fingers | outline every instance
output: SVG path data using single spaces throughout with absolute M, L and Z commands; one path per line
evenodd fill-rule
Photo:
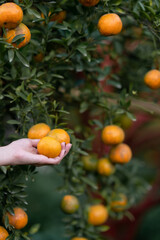
M 41 139 L 30 139 L 33 147 L 37 147 L 37 145 L 40 140 Z

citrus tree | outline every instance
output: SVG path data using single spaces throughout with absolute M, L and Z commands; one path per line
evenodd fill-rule
M 134 155 L 130 146 L 125 143 L 125 130 L 137 119 L 134 115 L 135 110 L 159 114 L 158 103 L 158 89 L 160 85 L 160 74 L 159 70 L 160 60 L 158 48 L 160 27 L 160 4 L 158 0 L 129 1 L 115 0 L 72 0 L 43 1 L 33 0 L 16 0 L 12 1 L 0 1 L 0 30 L 1 34 L 0 43 L 0 122 L 1 126 L 0 137 L 1 146 L 14 140 L 30 136 L 28 132 L 31 127 L 39 123 L 47 125 L 49 129 L 63 129 L 68 132 L 71 139 L 72 149 L 63 161 L 58 169 L 64 182 L 61 189 L 65 195 L 61 203 L 62 210 L 68 214 L 65 220 L 68 237 L 73 240 L 95 239 L 100 240 L 104 238 L 102 233 L 108 230 L 107 219 L 112 218 L 119 219 L 126 215 L 131 218 L 128 209 L 137 203 L 149 189 L 149 183 L 145 173 L 144 163 Z M 27 216 L 25 212 L 18 226 L 10 220 L 16 216 L 16 209 L 25 210 L 27 205 L 25 190 L 28 178 L 33 178 L 36 171 L 36 166 L 26 165 L 24 166 L 2 166 L 0 172 L 1 187 L 0 192 L 0 206 L 1 224 L 0 233 L 4 239 L 30 239 L 31 235 L 37 231 L 38 227 L 34 226 L 26 232 L 22 229 L 27 223 Z M 39 130 L 39 139 L 43 130 Z

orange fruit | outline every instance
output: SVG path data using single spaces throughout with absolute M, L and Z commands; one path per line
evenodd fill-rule
M 17 207 L 13 209 L 14 213 L 14 215 L 11 215 L 8 211 L 3 217 L 3 221 L 5 217 L 8 216 L 9 224 L 12 226 L 16 229 L 21 229 L 25 227 L 27 225 L 28 221 L 28 216 L 24 210 L 21 208 Z
M 79 237 L 75 237 L 70 240 L 89 240 L 87 238 Z
M 39 123 L 35 125 L 34 125 L 29 129 L 28 134 L 28 138 L 33 139 L 40 139 L 44 137 L 49 133 L 51 129 L 50 128 L 47 124 L 43 123 Z
M 55 139 L 49 136 L 48 136 L 41 138 L 37 145 L 37 147 L 38 153 L 46 156 L 49 158 L 54 158 L 60 155 L 61 151 L 61 144 Z
M 6 240 L 6 239 L 9 235 L 7 231 L 4 227 L 0 226 L 0 239 L 2 240 Z
M 21 23 L 14 29 L 6 29 L 6 32 L 5 32 L 3 37 L 6 38 L 6 42 L 11 43 L 14 47 L 19 48 L 23 47 L 28 44 L 31 38 L 31 34 L 29 29 L 25 24 Z M 24 40 L 19 43 L 20 44 L 14 43 L 12 43 L 12 40 L 18 35 L 22 35 L 20 34 L 24 34 Z
M 89 7 L 94 6 L 98 4 L 100 0 L 79 0 L 80 3 L 84 6 Z
M 110 160 L 115 163 L 119 163 L 124 164 L 122 163 L 127 163 L 131 160 L 132 156 L 132 152 L 130 148 L 127 144 L 122 143 L 117 145 L 116 146 L 111 148 L 109 155 Z
M 34 56 L 34 60 L 37 62 L 42 62 L 43 58 L 44 58 L 44 54 L 41 52 L 39 53 Z
M 115 35 L 121 32 L 122 28 L 122 22 L 120 18 L 117 14 L 113 13 L 108 13 L 110 14 L 106 14 L 102 16 L 101 16 L 98 22 L 98 29 L 100 33 L 100 34 L 106 36 Z
M 61 206 L 62 210 L 66 213 L 72 214 L 76 212 L 78 210 L 79 206 L 79 202 L 77 198 L 78 197 L 76 197 L 72 195 L 65 195 L 62 200 L 61 202 Z
M 104 127 L 104 129 L 102 131 L 102 140 L 105 144 L 112 145 L 117 144 L 123 142 L 123 141 L 125 137 L 125 135 L 123 129 L 116 125 L 111 125 Z
M 70 143 L 70 137 L 69 135 L 65 130 L 61 129 L 55 129 L 51 130 L 48 134 L 48 136 L 52 137 L 61 143 L 64 142 L 67 144 Z
M 10 3 L 12 2 L 9 3 L 5 3 L 0 6 L 0 27 L 4 27 L 8 29 L 16 28 L 22 21 L 23 19 L 23 12 L 21 8 L 21 7 L 14 3 Z
M 97 159 L 95 155 L 87 155 L 89 156 L 84 156 L 81 158 L 83 163 L 84 169 L 88 171 L 96 171 L 97 169 L 97 163 L 98 163 Z
M 88 223 L 92 225 L 97 226 L 105 223 L 108 218 L 108 213 L 107 209 L 104 205 L 100 204 L 91 206 L 90 207 L 88 211 Z
M 50 17 L 49 22 L 57 21 L 58 23 L 62 23 L 63 21 L 66 17 L 66 11 L 61 11 L 58 13 L 52 14 L 52 16 Z M 43 13 L 41 13 L 41 17 L 44 18 L 45 18 Z M 48 15 L 49 17 L 51 14 L 51 12 L 50 11 Z
M 126 114 L 122 114 L 124 115 L 121 115 L 119 119 L 121 127 L 124 129 L 128 129 L 130 126 L 131 128 L 131 126 L 133 122 Z
M 152 70 L 148 71 L 150 72 L 147 72 L 144 78 L 144 81 L 147 86 L 152 89 L 156 89 L 160 88 L 160 71 L 155 69 Z
M 102 158 L 100 159 L 99 159 L 98 163 L 97 170 L 100 175 L 108 176 L 114 173 L 115 169 L 115 168 L 110 162 L 107 158 Z
M 117 196 L 116 195 L 116 199 L 114 196 L 114 200 L 111 201 L 110 206 L 113 211 L 118 212 L 124 211 L 126 207 L 128 201 L 126 195 L 125 195 L 121 193 Z

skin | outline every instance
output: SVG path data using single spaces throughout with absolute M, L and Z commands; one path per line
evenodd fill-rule
M 59 156 L 55 158 L 49 158 L 43 155 L 38 154 L 37 149 L 37 145 L 39 141 L 39 139 L 29 139 L 26 138 L 14 141 L 8 145 L 3 147 L 0 147 L 0 164 L 1 166 L 10 165 L 21 165 L 30 164 L 39 166 L 60 164 L 61 160 L 66 156 L 71 148 L 72 144 L 68 143 L 70 144 L 61 143 L 62 150 Z

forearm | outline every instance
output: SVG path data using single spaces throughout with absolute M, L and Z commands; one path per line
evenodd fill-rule
M 0 166 L 10 165 L 10 163 L 12 162 L 12 158 L 14 161 L 14 157 L 11 153 L 9 147 L 9 145 L 2 147 L 0 147 Z

